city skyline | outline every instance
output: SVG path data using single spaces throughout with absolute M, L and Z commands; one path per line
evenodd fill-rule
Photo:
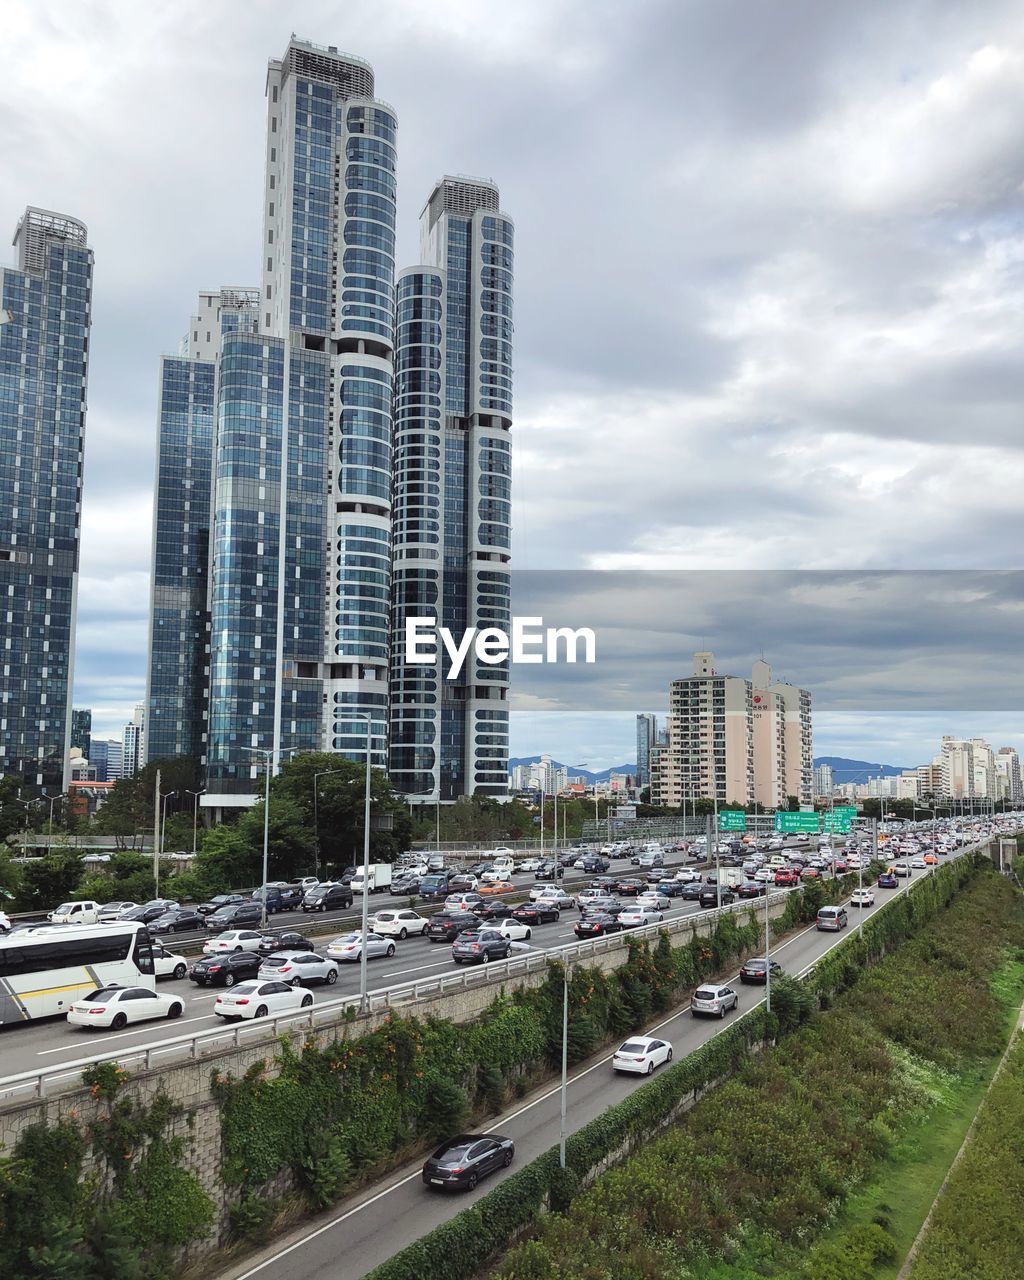
M 373 6 L 351 5 L 342 26 L 328 6 L 310 5 L 303 30 L 369 58 L 403 119 L 398 263 L 413 262 L 416 207 L 451 157 L 483 174 L 499 167 L 503 201 L 518 215 L 516 497 L 513 555 L 517 564 L 798 563 L 819 566 L 1008 563 L 1022 468 L 1010 425 L 1021 314 L 1014 267 L 1022 252 L 1002 214 L 1013 205 L 1022 25 L 1007 5 L 985 4 L 951 16 L 922 48 L 912 19 L 889 28 L 889 57 L 880 59 L 865 16 L 808 9 L 801 20 L 815 57 L 795 62 L 764 14 L 753 15 L 739 38 L 726 13 L 706 17 L 699 41 L 686 38 L 694 16 L 652 3 L 634 23 L 579 24 L 579 6 L 524 6 L 514 22 L 455 6 L 423 16 L 399 4 L 402 21 L 385 27 Z M 150 506 L 156 414 L 153 367 L 203 288 L 249 279 L 260 234 L 261 175 L 251 161 L 262 134 L 260 64 L 286 39 L 276 15 L 260 9 L 233 21 L 184 6 L 173 25 L 113 3 L 92 31 L 67 7 L 14 5 L 14 75 L 0 92 L 12 118 L 26 123 L 6 136 L 0 213 L 11 225 L 28 202 L 60 209 L 87 223 L 99 256 L 84 496 L 77 703 L 92 707 L 98 736 L 116 733 L 143 694 Z M 616 179 L 621 123 L 600 94 L 610 65 L 657 111 L 626 184 Z M 640 213 L 645 243 L 615 285 L 615 319 L 584 266 Z M 817 739 L 837 754 L 892 755 L 893 729 L 864 735 L 819 709 Z M 573 754 L 614 760 L 634 738 L 630 715 L 613 736 L 578 726 Z M 768 54 L 757 94 L 725 72 L 737 38 Z M 623 340 L 609 362 L 582 338 L 592 320 L 620 333 L 624 319 L 648 341 Z M 541 721 L 524 705 L 512 713 L 512 754 L 547 743 Z M 689 283 L 668 309 L 652 282 L 667 269 Z M 810 352 L 832 382 L 792 380 L 797 357 Z M 909 171 L 894 164 L 894 142 L 913 128 L 919 144 Z M 190 55 L 199 34 L 219 68 L 216 80 Z M 195 147 L 215 101 L 219 145 Z M 847 138 L 848 171 L 829 163 L 834 138 Z M 973 717 L 954 728 L 1017 741 Z M 766 185 L 759 161 L 766 154 L 786 180 Z M 688 491 L 680 522 L 676 482 L 684 460 Z M 156 63 L 139 63 L 135 41 L 161 50 Z M 628 449 L 616 430 L 624 412 L 632 423 Z M 985 146 L 949 147 L 948 139 L 970 136 Z M 685 51 L 669 68 L 658 47 Z M 935 734 L 904 725 L 922 744 Z M 131 161 L 130 200 L 120 166 Z M 547 146 L 530 145 L 543 121 Z M 857 278 L 846 260 L 856 242 Z

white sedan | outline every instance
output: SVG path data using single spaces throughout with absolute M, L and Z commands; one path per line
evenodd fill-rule
M 271 954 L 262 961 L 257 975 L 258 979 L 268 981 L 279 980 L 297 987 L 311 981 L 332 985 L 337 981 L 338 967 L 334 961 L 323 957 L 312 951 L 299 951 L 287 950 Z
M 925 861 L 923 856 L 916 856 L 911 859 L 909 864 L 912 869 L 923 869 L 928 865 Z
M 624 927 L 637 927 L 660 922 L 663 917 L 661 911 L 649 906 L 630 906 L 619 914 L 619 923 Z
M 623 1043 L 612 1056 L 612 1066 L 614 1071 L 651 1075 L 657 1066 L 671 1062 L 673 1054 L 672 1044 L 667 1041 L 646 1037 L 635 1036 Z
M 177 979 L 182 979 L 186 977 L 188 970 L 188 962 L 184 956 L 167 951 L 157 940 L 151 944 L 154 963 L 154 974 L 155 978 L 170 977 Z
M 488 924 L 488 928 L 498 933 L 504 938 L 514 941 L 523 941 L 528 940 L 533 936 L 531 927 L 511 917 L 505 917 L 499 921 Z
M 851 906 L 858 907 L 862 907 L 873 906 L 875 902 L 875 895 L 872 889 L 863 888 L 854 891 L 851 896 L 850 902 Z
M 522 872 L 536 872 L 542 864 L 542 860 L 538 858 L 527 858 L 519 864 L 518 870 Z
M 211 938 L 205 943 L 202 949 L 205 955 L 219 954 L 224 952 L 247 951 L 258 952 L 262 934 L 252 930 L 233 930 L 222 932 Z
M 378 911 L 368 922 L 371 931 L 382 936 L 396 936 L 403 940 L 411 934 L 425 935 L 429 922 L 427 918 L 410 909 L 387 909 Z
M 775 872 L 767 867 L 762 867 L 754 872 L 752 879 L 758 883 L 770 883 L 774 882 Z
M 118 1030 L 130 1023 L 160 1018 L 178 1018 L 183 1011 L 184 1005 L 180 998 L 159 994 L 147 988 L 111 986 L 96 989 L 72 1004 L 67 1013 L 68 1024 Z
M 360 932 L 356 931 L 333 940 L 326 949 L 327 956 L 332 960 L 345 961 L 357 961 L 361 958 L 362 936 Z M 367 945 L 366 954 L 368 960 L 378 957 L 390 957 L 395 955 L 396 951 L 395 943 L 370 931 L 367 935 Z
M 570 909 L 576 905 L 576 898 L 560 888 L 554 888 L 548 885 L 536 898 L 531 890 L 531 902 L 542 900 L 547 903 L 553 904 L 561 910 Z
M 658 912 L 662 912 L 670 908 L 671 902 L 669 897 L 657 892 L 648 891 L 641 894 L 636 898 L 635 905 L 638 907 L 649 907 Z
M 247 1019 L 292 1013 L 313 1005 L 313 997 L 311 993 L 278 980 L 260 981 L 242 982 L 233 988 L 218 993 L 213 1010 L 214 1014 L 226 1018 L 242 1018 Z

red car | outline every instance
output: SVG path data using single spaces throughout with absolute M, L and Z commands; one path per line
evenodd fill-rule
M 799 875 L 794 869 L 780 869 L 775 874 L 774 879 L 774 883 L 779 886 L 789 887 L 796 886 L 799 882 Z
M 820 877 L 820 872 L 815 868 L 807 867 L 802 873 L 801 879 L 812 880 Z

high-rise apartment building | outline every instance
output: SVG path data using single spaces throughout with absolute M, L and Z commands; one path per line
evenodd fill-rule
M 5 618 L 0 634 L 0 775 L 13 774 L 46 789 L 67 790 L 72 686 L 93 260 L 84 224 L 68 216 L 29 206 L 18 223 L 14 238 L 18 266 L 0 269 L 0 588 Z
M 815 767 L 813 771 L 814 781 L 814 796 L 819 797 L 831 797 L 834 783 L 832 765 L 822 764 Z
M 77 748 L 82 756 L 88 760 L 91 749 L 91 728 L 92 714 L 90 709 L 73 709 L 72 714 L 72 719 L 70 741 L 71 748 Z
M 637 771 L 637 787 L 642 789 L 650 785 L 650 754 L 658 739 L 657 717 L 650 713 L 639 713 L 636 717 L 636 749 Z
M 259 289 L 229 288 L 201 293 L 177 355 L 160 359 L 158 422 L 147 697 L 147 757 L 153 761 L 187 754 L 205 765 L 206 757 L 210 627 L 209 576 L 216 368 L 223 335 L 234 333 L 253 334 L 258 328 L 260 293 Z
M 1015 749 L 1010 747 L 1001 747 L 994 759 L 994 764 L 997 798 L 1016 803 L 1024 800 L 1024 792 L 1019 755 Z
M 94 767 L 96 780 L 100 782 L 114 782 L 122 776 L 123 764 L 123 743 L 119 741 L 93 738 L 92 743 L 92 751 L 89 763 Z
M 809 691 L 783 681 L 773 681 L 771 667 L 762 659 L 754 663 L 752 674 L 752 701 L 754 717 L 754 753 L 755 799 L 777 808 L 794 795 L 804 807 L 811 805 L 814 797 L 812 711 L 812 699 Z
M 397 787 L 414 800 L 450 800 L 462 794 L 507 795 L 509 661 L 491 666 L 471 658 L 456 680 L 447 678 L 448 661 L 439 644 L 437 660 L 429 666 L 405 662 L 405 622 L 409 616 L 431 617 L 457 636 L 469 627 L 510 629 L 510 598 L 513 224 L 501 210 L 498 189 L 489 181 L 447 176 L 437 182 L 421 214 L 422 265 L 401 271 L 398 282 L 395 406 L 395 487 L 391 678 L 391 776 Z
M 135 706 L 131 721 L 124 726 L 122 737 L 122 777 L 130 777 L 137 773 L 147 762 L 146 733 L 146 711 L 144 702 Z
M 713 652 L 699 652 L 694 655 L 694 675 L 671 682 L 668 721 L 669 745 L 658 752 L 657 798 L 652 791 L 652 802 L 675 808 L 699 798 L 710 799 L 721 807 L 729 803 L 746 804 L 754 802 L 753 717 L 751 682 L 742 678 L 720 675 L 715 668 Z

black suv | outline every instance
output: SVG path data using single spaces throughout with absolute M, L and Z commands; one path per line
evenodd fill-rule
M 262 918 L 262 909 L 260 903 L 244 902 L 243 903 L 221 908 L 205 917 L 205 924 L 207 929 L 217 931 L 232 928 L 240 928 L 247 925 L 258 924 Z
M 347 884 L 329 884 L 317 886 L 306 893 L 302 901 L 302 910 L 307 911 L 323 911 L 341 909 L 351 907 L 353 902 L 353 892 Z
M 201 958 L 195 961 L 189 971 L 189 978 L 199 986 L 223 986 L 230 987 L 243 980 L 256 978 L 263 956 L 254 952 L 237 951 Z
M 441 911 L 432 917 L 425 934 L 431 942 L 453 942 L 460 933 L 466 930 L 475 929 L 480 922 L 477 916 L 468 912 L 454 911 Z
M 209 901 L 199 904 L 196 908 L 198 913 L 205 916 L 225 907 L 242 903 L 248 900 L 241 894 L 222 894 L 212 897 Z

